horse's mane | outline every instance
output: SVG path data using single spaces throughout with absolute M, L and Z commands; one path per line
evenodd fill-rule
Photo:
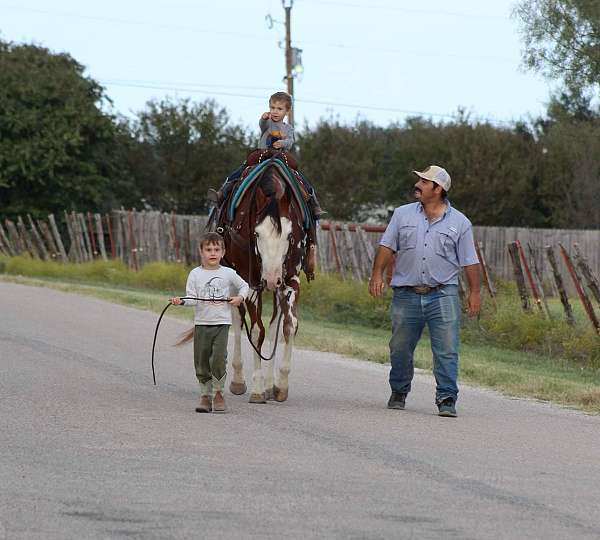
M 272 166 L 269 166 L 264 172 L 260 180 L 259 185 L 263 193 L 268 200 L 267 204 L 258 216 L 260 222 L 265 217 L 270 217 L 278 233 L 281 234 L 282 228 L 277 196 L 277 184 L 283 185 L 286 193 L 288 189 L 286 183 L 281 183 L 275 173 L 276 169 Z

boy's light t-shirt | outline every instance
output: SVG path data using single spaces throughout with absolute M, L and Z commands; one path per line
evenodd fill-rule
M 186 287 L 186 295 L 206 299 L 225 299 L 235 296 L 241 296 L 245 299 L 249 292 L 249 286 L 233 269 L 222 266 L 213 270 L 205 269 L 201 266 L 193 269 L 188 276 Z M 211 325 L 232 324 L 232 306 L 225 301 L 217 302 L 186 300 L 184 305 L 195 306 L 194 325 Z
M 264 119 L 261 117 L 259 124 L 261 131 L 261 136 L 258 147 L 264 149 L 269 147 L 268 143 L 269 138 L 279 140 L 281 141 L 283 150 L 290 150 L 294 142 L 294 132 L 292 127 L 283 121 L 275 122 L 270 119 Z

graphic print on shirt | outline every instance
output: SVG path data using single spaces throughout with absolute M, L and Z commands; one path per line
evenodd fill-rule
M 206 283 L 203 288 L 201 297 L 214 300 L 221 299 L 225 299 L 227 296 L 227 285 L 223 279 L 219 276 L 215 276 Z
M 267 147 L 271 147 L 272 146 L 274 142 L 284 139 L 284 133 L 280 130 L 271 130 L 267 138 Z

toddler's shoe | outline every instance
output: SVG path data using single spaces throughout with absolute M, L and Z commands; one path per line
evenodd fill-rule
M 195 411 L 199 413 L 206 413 L 211 412 L 212 408 L 212 405 L 210 396 L 206 395 L 201 395 L 198 407 L 196 407 Z

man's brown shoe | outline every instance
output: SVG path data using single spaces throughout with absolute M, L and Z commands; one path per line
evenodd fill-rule
M 212 404 L 213 412 L 218 413 L 220 413 L 225 412 L 226 408 L 225 405 L 225 401 L 222 392 L 218 391 L 217 391 L 214 396 Z
M 201 395 L 200 400 L 198 407 L 196 407 L 195 411 L 199 413 L 206 413 L 211 412 L 212 408 L 212 405 L 210 396 L 206 395 Z

